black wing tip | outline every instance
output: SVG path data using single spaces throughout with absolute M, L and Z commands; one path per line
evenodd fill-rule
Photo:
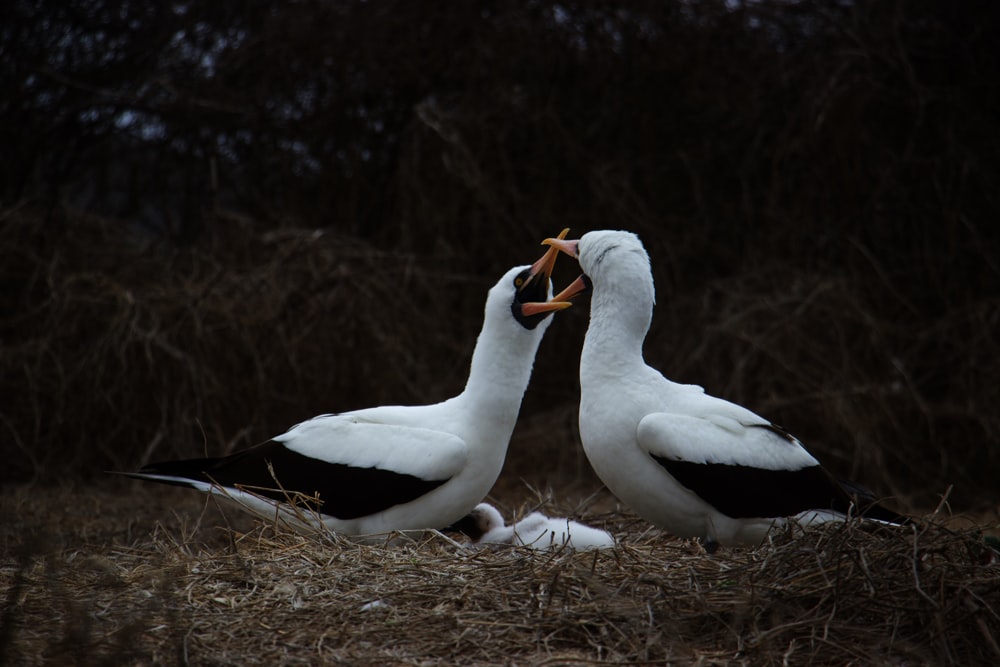
M 198 458 L 196 459 L 185 459 L 150 463 L 140 468 L 136 475 L 152 475 L 185 478 L 193 481 L 206 482 L 213 482 L 207 471 L 214 470 L 222 459 L 212 458 Z
M 216 463 L 218 459 L 186 459 L 151 463 L 143 466 L 137 471 L 106 471 L 107 473 L 162 484 L 189 488 L 196 487 L 196 483 L 213 482 L 207 471 Z
M 915 523 L 912 519 L 885 507 L 870 489 L 854 481 L 845 479 L 837 479 L 838 484 L 853 505 L 856 512 L 863 518 L 899 525 L 911 525 Z
M 734 519 L 792 517 L 804 512 L 818 512 L 831 511 L 847 516 L 855 516 L 891 524 L 906 525 L 914 523 L 911 519 L 881 506 L 873 493 L 861 485 L 845 480 L 836 480 L 820 465 L 808 466 L 797 470 L 783 469 L 773 470 L 727 463 L 697 463 L 654 456 L 652 457 L 680 484 L 691 491 L 718 511 Z M 769 425 L 762 428 L 773 430 Z
M 161 477 L 162 473 L 151 471 L 144 467 L 139 472 L 119 471 L 105 471 L 105 473 L 139 480 L 149 482 L 185 488 L 197 488 L 195 483 L 203 480 L 190 478 L 186 479 L 178 478 L 169 479 Z
M 911 525 L 915 525 L 915 521 L 911 518 L 889 509 L 878 503 L 873 502 L 866 505 L 856 503 L 862 518 L 875 520 L 901 526 Z

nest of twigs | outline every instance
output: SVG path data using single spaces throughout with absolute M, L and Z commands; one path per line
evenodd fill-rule
M 873 527 L 852 522 L 778 533 L 756 549 L 725 549 L 707 556 L 697 543 L 671 538 L 630 515 L 617 512 L 578 514 L 574 517 L 611 530 L 621 542 L 616 549 L 590 552 L 536 551 L 526 548 L 464 548 L 442 534 L 394 545 L 360 545 L 335 535 L 300 535 L 259 523 L 233 528 L 192 530 L 190 510 L 134 537 L 131 521 L 115 526 L 111 504 L 127 516 L 143 498 L 79 501 L 64 517 L 83 539 L 72 547 L 27 537 L 31 530 L 4 531 L 9 549 L 1 570 L 6 596 L 0 647 L 7 664 L 483 664 L 983 664 L 1000 662 L 1000 563 L 978 534 L 954 532 L 927 522 L 918 528 Z M 29 495 L 4 501 L 29 524 L 44 502 Z M 192 494 L 158 488 L 156 498 L 181 498 L 180 507 L 198 512 Z M 111 514 L 101 530 L 96 508 Z M 573 513 L 565 507 L 546 507 L 548 513 Z M 45 510 L 59 513 L 57 498 Z

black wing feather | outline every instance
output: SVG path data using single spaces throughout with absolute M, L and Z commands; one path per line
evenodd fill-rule
M 297 503 L 311 510 L 343 520 L 348 520 L 370 515 L 397 505 L 412 501 L 442 485 L 447 479 L 433 480 L 373 467 L 364 468 L 314 459 L 292 451 L 279 442 L 270 442 L 226 457 L 191 459 L 150 464 L 140 469 L 139 474 L 171 475 L 240 489 L 279 501 L 288 501 L 290 497 Z M 184 484 L 162 480 L 167 484 Z
M 696 463 L 653 456 L 655 460 L 682 485 L 692 491 L 723 514 L 735 518 L 774 518 L 791 516 L 807 510 L 831 510 L 848 513 L 851 499 L 821 466 L 811 466 L 796 470 L 771 470 L 739 465 L 712 463 Z

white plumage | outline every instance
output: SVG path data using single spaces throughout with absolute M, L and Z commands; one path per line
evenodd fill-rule
M 550 276 L 558 251 L 552 249 L 534 265 L 511 268 L 488 293 L 483 326 L 474 350 L 467 384 L 461 394 L 441 403 L 421 406 L 387 406 L 319 416 L 299 424 L 265 444 L 222 458 L 154 463 L 129 476 L 191 487 L 238 501 L 245 509 L 270 519 L 276 517 L 297 527 L 322 524 L 347 536 L 444 527 L 468 513 L 489 491 L 499 475 L 539 343 L 551 321 L 549 314 L 570 304 L 551 300 Z
M 582 446 L 596 473 L 613 493 L 644 518 L 678 536 L 703 538 L 707 545 L 759 543 L 775 522 L 794 515 L 807 522 L 844 516 L 859 499 L 851 496 L 792 435 L 746 408 L 705 393 L 701 386 L 673 383 L 643 361 L 642 348 L 651 320 L 655 297 L 648 255 L 636 235 L 620 231 L 590 231 L 577 241 L 549 239 L 545 242 L 577 258 L 593 290 L 590 321 L 580 361 L 581 400 L 579 418 Z M 877 505 L 865 508 L 866 516 L 895 524 L 906 519 Z
M 499 511 L 489 503 L 479 503 L 469 515 L 474 527 L 473 535 L 482 534 L 472 540 L 476 545 L 497 544 L 510 544 L 538 549 L 547 549 L 563 547 L 580 550 L 599 548 L 611 548 L 615 546 L 614 538 L 607 532 L 566 518 L 552 518 L 535 511 L 508 527 Z

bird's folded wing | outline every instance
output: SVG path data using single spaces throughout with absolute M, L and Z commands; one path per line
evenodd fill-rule
M 816 460 L 793 438 L 778 428 L 766 423 L 741 425 L 726 418 L 716 420 L 666 413 L 653 413 L 642 419 L 637 428 L 637 443 L 680 484 L 725 515 L 736 518 L 791 516 L 803 511 L 830 509 L 842 506 L 842 492 Z
M 724 464 L 772 470 L 793 470 L 818 465 L 818 461 L 793 438 L 779 428 L 768 423 L 744 424 L 725 416 L 696 417 L 688 415 L 660 412 L 649 414 L 639 422 L 636 433 L 639 446 L 653 456 L 699 464 Z
M 468 451 L 465 441 L 454 434 L 427 428 L 370 421 L 347 415 L 326 415 L 301 423 L 274 439 L 292 451 L 320 461 L 358 468 L 375 468 L 428 480 L 447 480 L 464 468 L 468 459 Z
M 163 465 L 170 467 L 195 465 L 199 468 L 190 472 L 203 475 L 220 486 L 234 488 L 278 501 L 291 501 L 333 517 L 348 520 L 370 515 L 415 500 L 439 487 L 460 471 L 467 462 L 467 448 L 463 440 L 452 434 L 424 428 L 366 421 L 350 416 L 324 415 L 299 424 L 266 444 L 212 462 L 209 468 L 194 461 Z M 155 473 L 165 472 L 160 470 L 143 470 Z
M 180 460 L 149 464 L 130 476 L 171 484 L 177 484 L 229 495 L 236 491 L 279 502 L 290 502 L 344 521 L 370 515 L 417 499 L 446 483 L 467 465 L 468 453 L 465 442 L 453 434 L 424 428 L 362 420 L 357 417 L 325 415 L 299 424 L 284 434 L 258 446 L 223 457 Z

